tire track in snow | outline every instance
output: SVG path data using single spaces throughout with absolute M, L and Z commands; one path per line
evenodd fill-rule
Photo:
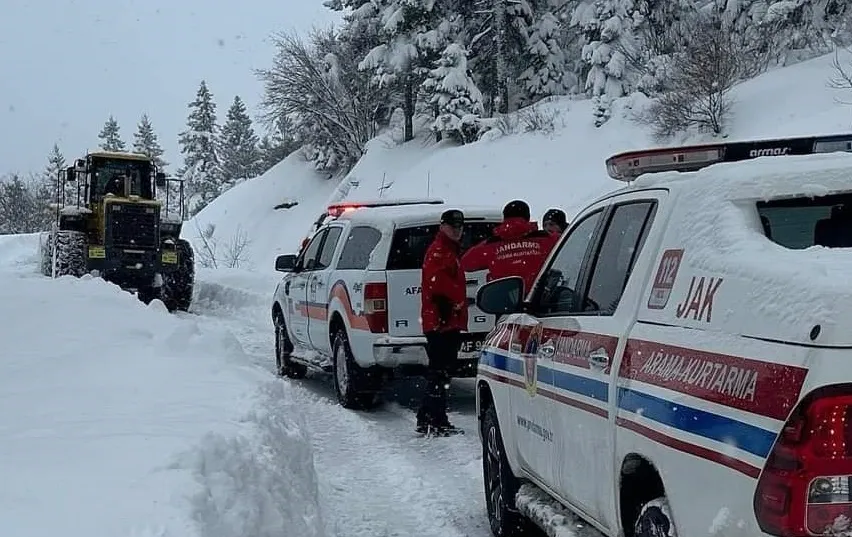
M 461 413 L 453 413 L 450 417 L 467 431 L 462 437 L 422 439 L 414 435 L 415 418 L 409 401 L 385 403 L 374 412 L 358 412 L 345 409 L 337 405 L 331 384 L 322 377 L 295 381 L 282 379 L 292 391 L 295 400 L 302 401 L 305 418 L 313 439 L 319 484 L 331 530 L 336 537 L 490 537 L 483 498 L 480 449 L 473 416 L 470 390 L 462 390 Z M 216 304 L 217 300 L 204 300 L 194 310 L 235 334 L 254 364 L 274 373 L 274 349 L 271 320 L 267 318 L 268 303 Z M 227 296 L 246 296 L 238 292 L 218 294 L 223 298 Z

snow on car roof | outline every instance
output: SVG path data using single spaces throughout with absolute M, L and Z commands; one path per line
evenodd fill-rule
M 774 157 L 763 157 L 748 161 L 721 163 L 693 172 L 665 172 L 643 175 L 634 181 L 631 188 L 648 188 L 666 186 L 678 186 L 707 195 L 729 199 L 740 199 L 765 198 L 799 194 L 821 195 L 830 191 L 845 191 L 852 188 L 852 153 L 827 153 L 810 155 Z
M 822 325 L 822 336 L 815 342 L 844 342 L 852 344 L 852 331 L 842 324 L 852 317 L 852 250 L 845 248 L 828 248 L 817 246 L 804 249 L 789 249 L 771 241 L 764 233 L 757 210 L 756 202 L 791 197 L 811 197 L 842 192 L 852 192 L 852 153 L 834 153 L 802 156 L 766 157 L 748 161 L 716 164 L 698 171 L 685 173 L 669 172 L 647 175 L 636 180 L 630 189 L 660 187 L 669 188 L 672 211 L 662 249 L 679 248 L 684 250 L 681 273 L 703 275 L 725 278 L 727 292 L 738 291 L 725 300 L 728 306 L 714 310 L 715 328 L 754 336 L 811 343 L 808 333 L 814 325 Z
M 391 222 L 397 225 L 416 224 L 431 221 L 437 222 L 444 211 L 451 209 L 457 209 L 462 211 L 466 217 L 477 218 L 483 218 L 495 221 L 502 221 L 502 208 L 482 206 L 431 205 L 411 205 L 368 208 L 361 208 L 343 213 L 338 219 L 347 219 L 354 223 L 364 223 Z

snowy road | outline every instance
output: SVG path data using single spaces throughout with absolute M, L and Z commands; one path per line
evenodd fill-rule
M 491 535 L 485 516 L 482 486 L 480 449 L 475 427 L 473 385 L 471 380 L 455 381 L 451 402 L 451 419 L 466 430 L 467 435 L 452 438 L 422 439 L 414 436 L 414 410 L 418 391 L 415 382 L 406 382 L 390 388 L 383 406 L 371 413 L 354 412 L 338 406 L 330 383 L 319 377 L 300 381 L 284 380 L 303 412 L 313 438 L 319 483 L 331 535 L 338 537 L 432 537 L 487 537 Z M 234 333 L 255 364 L 273 373 L 273 346 L 271 321 L 266 309 L 277 277 L 241 272 L 205 272 L 200 275 L 198 298 L 194 310 L 208 322 Z

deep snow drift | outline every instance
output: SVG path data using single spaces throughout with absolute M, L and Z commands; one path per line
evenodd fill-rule
M 129 294 L 99 279 L 64 277 L 53 281 L 36 274 L 37 236 L 0 236 L 0 339 L 3 351 L 0 363 L 0 460 L 0 529 L 16 537 L 168 536 L 231 537 L 326 536 L 310 442 L 286 384 L 274 381 L 267 372 L 251 364 L 235 335 L 195 314 L 169 315 L 159 300 L 146 307 Z
M 536 219 L 549 207 L 560 206 L 571 216 L 589 200 L 622 185 L 606 176 L 605 158 L 625 150 L 656 146 L 647 129 L 631 119 L 649 101 L 639 95 L 617 101 L 610 121 L 600 128 L 594 126 L 591 101 L 560 98 L 514 114 L 502 124 L 515 133 L 499 137 L 496 132 L 479 142 L 459 147 L 446 143 L 436 144 L 427 133 L 403 145 L 397 128 L 372 140 L 364 157 L 343 181 L 324 178 L 294 154 L 261 177 L 239 185 L 224 194 L 196 217 L 200 229 L 212 222 L 223 240 L 244 229 L 252 242 L 247 255 L 258 269 L 272 270 L 275 254 L 294 252 L 311 224 L 331 199 L 363 200 L 380 198 L 441 197 L 451 204 L 492 204 L 499 207 L 515 196 L 529 201 Z M 813 60 L 766 73 L 733 89 L 735 103 L 729 131 L 729 140 L 847 132 L 852 118 L 852 107 L 839 101 L 852 102 L 852 93 L 829 88 L 827 82 L 833 75 L 831 54 Z M 285 200 L 298 201 L 300 205 L 288 210 L 272 210 L 272 206 Z M 674 139 L 669 146 L 709 140 L 710 136 Z M 523 132 L 530 122 L 544 124 L 552 129 Z M 194 222 L 184 227 L 184 235 L 193 240 L 197 234 Z M 850 62 L 850 54 L 844 52 L 839 56 L 842 63 Z

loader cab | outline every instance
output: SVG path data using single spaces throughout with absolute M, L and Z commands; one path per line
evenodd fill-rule
M 98 204 L 109 196 L 134 199 L 151 200 L 156 199 L 156 188 L 165 185 L 165 174 L 157 171 L 149 158 L 142 154 L 98 152 L 89 154 L 85 159 L 78 159 L 75 165 L 66 169 L 65 182 L 78 182 L 78 205 L 91 205 Z

